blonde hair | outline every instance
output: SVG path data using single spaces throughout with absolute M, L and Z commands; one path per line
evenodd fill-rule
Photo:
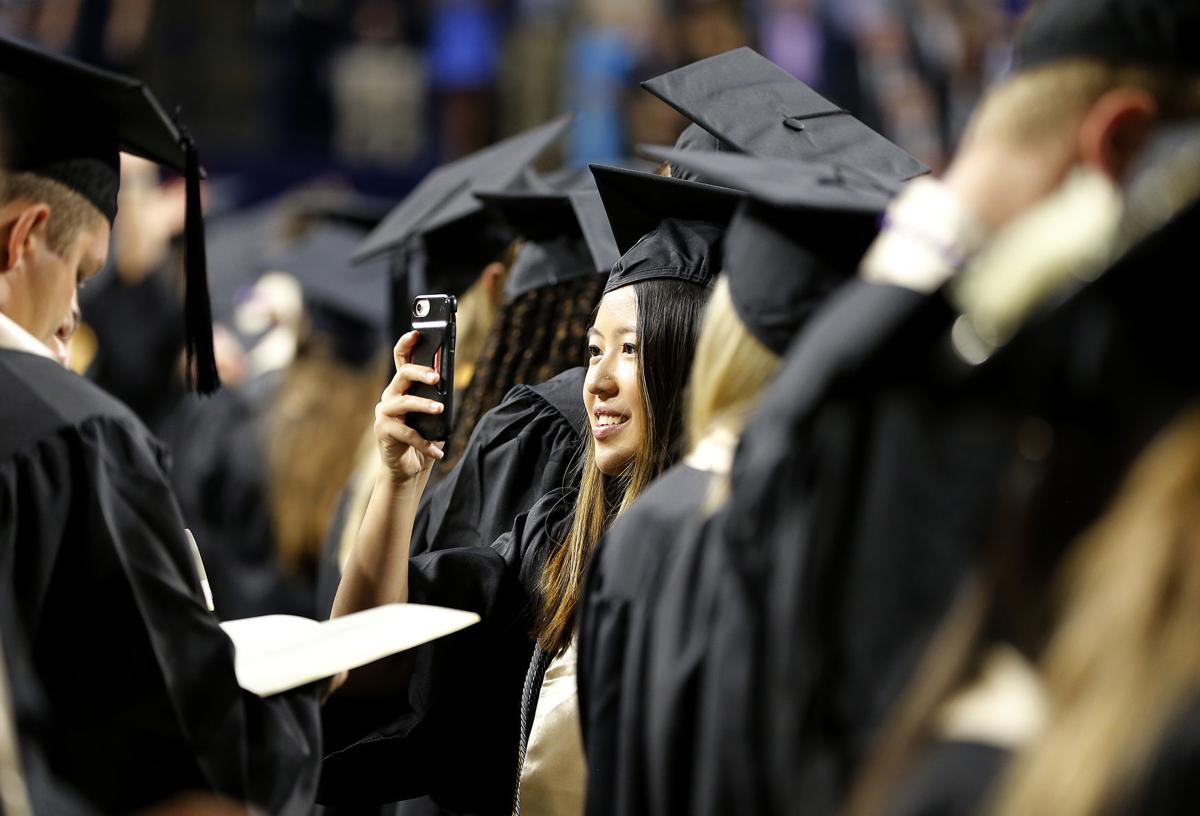
M 1120 811 L 1174 715 L 1200 692 L 1200 641 L 1195 632 L 1200 615 L 1200 408 L 1192 408 L 1160 435 L 1135 463 L 1107 513 L 1079 538 L 1062 572 L 1058 621 L 1039 667 L 1051 709 L 1045 732 L 1018 755 L 984 810 L 1002 816 L 1050 813 L 1067 816 Z M 992 599 L 979 581 L 971 581 L 932 642 L 906 694 L 891 716 L 845 812 L 854 816 L 882 813 L 902 782 L 920 742 L 928 737 L 935 713 L 951 692 L 969 682 L 982 653 Z
M 972 119 L 966 135 L 966 143 L 976 138 L 995 138 L 1026 146 L 1042 145 L 1057 137 L 1068 138 L 1068 127 L 1078 122 L 1103 95 L 1119 87 L 1133 87 L 1147 91 L 1159 106 L 1159 116 L 1167 120 L 1186 118 L 1200 114 L 1200 82 L 1193 77 L 1159 68 L 1116 66 L 1092 59 L 1072 59 L 1057 62 L 1015 74 L 991 90 L 984 98 Z
M 750 333 L 734 308 L 726 275 L 722 273 L 709 300 L 701 326 L 688 392 L 686 425 L 690 447 L 694 447 L 701 439 L 718 428 L 740 435 L 747 418 L 762 391 L 775 375 L 780 364 L 780 357 L 766 347 Z
M 103 214 L 83 196 L 60 182 L 34 173 L 21 171 L 9 174 L 5 184 L 0 186 L 4 203 L 27 201 L 46 204 L 50 209 L 50 216 L 46 224 L 46 242 L 51 251 L 60 256 L 67 252 L 81 230 L 98 228 L 106 222 Z
M 326 346 L 311 336 L 287 371 L 268 414 L 265 432 L 269 500 L 277 555 L 286 572 L 299 575 L 315 569 L 323 547 L 324 538 L 342 489 L 354 470 L 362 428 L 362 420 L 378 397 L 379 385 L 384 379 L 385 357 L 359 369 L 340 362 Z
M 1175 715 L 1200 692 L 1200 513 L 1200 408 L 1192 408 L 1160 435 L 1135 464 L 1112 507 L 1077 544 L 1066 567 L 1061 597 L 1064 603 L 1061 620 L 1045 652 L 1041 670 L 1054 714 L 1044 734 L 1017 757 L 998 795 L 998 816 L 1051 812 L 1063 816 L 1122 811 L 1135 803 L 1126 801 Z
M 456 388 L 465 389 L 474 375 L 476 361 L 483 351 L 487 340 L 495 325 L 499 308 L 498 300 L 490 289 L 482 273 L 469 288 L 459 297 L 456 315 L 457 328 L 456 345 Z M 521 240 L 515 240 L 506 248 L 499 261 L 506 270 L 510 268 L 520 250 Z M 496 285 L 502 288 L 505 282 L 502 275 Z

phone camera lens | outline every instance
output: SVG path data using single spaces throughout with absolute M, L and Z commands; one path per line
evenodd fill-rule
M 428 315 L 430 310 L 429 300 L 419 299 L 415 302 L 414 309 L 414 314 L 418 317 L 424 317 Z

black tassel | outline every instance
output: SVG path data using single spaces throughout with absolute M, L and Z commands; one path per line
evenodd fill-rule
M 185 265 L 185 305 L 186 375 L 189 387 L 200 394 L 211 394 L 221 387 L 214 354 L 211 307 L 207 282 L 203 216 L 200 188 L 200 166 L 197 151 L 190 135 L 181 128 L 181 137 L 185 154 L 186 164 Z

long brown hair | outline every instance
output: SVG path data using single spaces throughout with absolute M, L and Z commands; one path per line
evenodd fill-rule
M 694 353 L 707 290 L 695 284 L 669 280 L 650 280 L 632 284 L 637 295 L 638 361 L 643 415 L 647 418 L 647 426 L 637 452 L 621 475 L 609 477 L 601 473 L 595 462 L 593 442 L 587 441 L 580 487 L 570 528 L 562 544 L 551 552 L 541 576 L 541 600 L 535 633 L 542 649 L 554 655 L 568 648 L 574 631 L 576 610 L 586 569 L 594 547 L 615 517 L 632 503 L 650 483 L 679 457 L 683 444 L 683 417 L 684 389 Z
M 317 334 L 307 337 L 285 375 L 267 417 L 265 432 L 268 475 L 268 494 L 277 553 L 282 566 L 293 575 L 313 572 L 320 557 L 325 533 L 341 491 L 353 469 L 363 427 L 363 417 L 369 415 L 378 393 L 387 359 L 382 353 L 372 364 L 355 367 L 339 360 Z

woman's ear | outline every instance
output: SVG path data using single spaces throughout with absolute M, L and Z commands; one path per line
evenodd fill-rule
M 1084 164 L 1099 169 L 1118 183 L 1136 160 L 1158 120 L 1158 107 L 1152 96 L 1145 90 L 1122 86 L 1104 94 L 1086 114 L 1079 132 L 1080 158 Z

